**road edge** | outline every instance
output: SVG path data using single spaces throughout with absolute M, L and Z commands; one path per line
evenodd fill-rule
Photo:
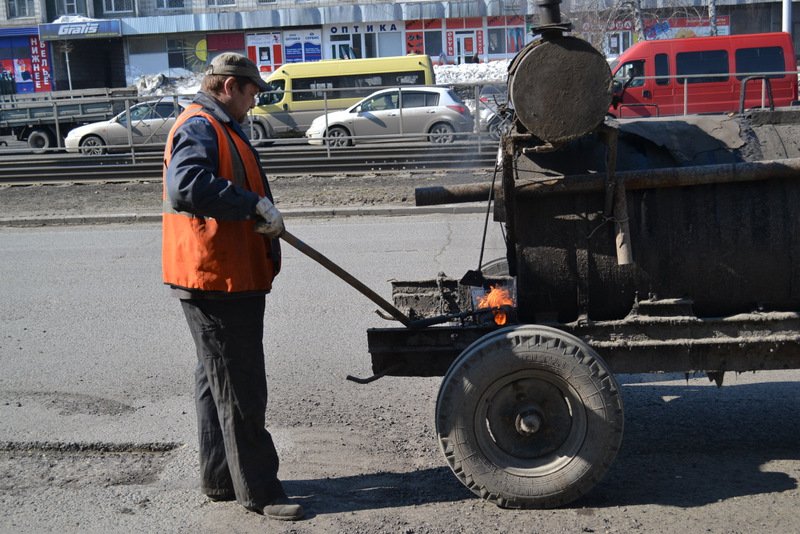
M 292 208 L 281 211 L 285 218 L 326 218 L 364 216 L 400 216 L 413 215 L 479 213 L 486 210 L 485 203 L 467 203 L 420 207 L 412 206 L 329 207 L 309 208 Z M 161 213 L 125 213 L 117 214 L 36 216 L 20 217 L 0 217 L 0 227 L 22 227 L 67 226 L 116 224 L 151 223 L 161 222 Z

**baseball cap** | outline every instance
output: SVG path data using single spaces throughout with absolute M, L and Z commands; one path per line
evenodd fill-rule
M 246 78 L 256 84 L 261 91 L 265 91 L 269 89 L 268 85 L 261 77 L 257 66 L 248 58 L 240 54 L 232 52 L 226 52 L 215 57 L 211 62 L 205 73 L 207 75 L 213 75 L 234 76 Z

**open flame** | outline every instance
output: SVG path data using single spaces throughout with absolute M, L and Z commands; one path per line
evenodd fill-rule
M 490 286 L 490 291 L 482 297 L 477 300 L 478 308 L 497 308 L 503 306 L 509 306 L 513 305 L 513 301 L 508 290 L 498 286 Z M 498 325 L 504 325 L 507 321 L 507 314 L 502 310 L 493 310 L 494 322 Z

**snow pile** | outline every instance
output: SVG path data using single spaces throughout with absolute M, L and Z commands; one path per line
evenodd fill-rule
M 507 82 L 507 71 L 510 60 L 501 60 L 486 63 L 451 65 L 440 65 L 434 67 L 436 83 L 441 85 L 454 84 L 503 83 Z
M 440 65 L 434 66 L 436 84 L 445 85 L 453 84 L 506 83 L 509 59 L 485 63 L 453 65 Z M 163 72 L 139 76 L 135 82 L 139 96 L 146 96 L 194 95 L 199 89 L 203 74 L 181 69 L 173 69 L 168 72 Z
M 164 72 L 139 76 L 134 83 L 140 96 L 157 96 L 188 95 L 193 96 L 199 89 L 203 74 L 194 73 L 190 71 L 182 69 L 173 69 L 169 72 L 173 75 L 171 76 Z

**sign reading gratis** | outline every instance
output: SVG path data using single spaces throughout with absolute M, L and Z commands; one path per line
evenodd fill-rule
M 76 39 L 121 37 L 121 24 L 119 20 L 93 20 L 87 21 L 61 23 L 39 24 L 39 36 L 41 40 L 46 41 Z

